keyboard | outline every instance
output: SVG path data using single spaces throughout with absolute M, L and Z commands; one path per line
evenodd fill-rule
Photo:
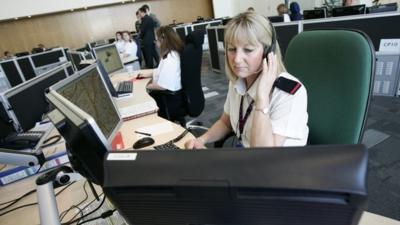
M 153 146 L 155 150 L 179 150 L 181 149 L 177 146 L 171 141 L 167 142 L 167 143 L 155 146 Z
M 185 128 L 184 132 L 179 135 L 179 136 L 172 140 L 164 144 L 159 145 L 155 146 L 153 146 L 155 150 L 180 150 L 180 148 L 173 143 L 177 142 L 183 138 L 189 131 L 186 129 Z
M 117 94 L 131 94 L 133 90 L 133 82 L 131 81 L 124 81 L 119 83 L 116 92 L 117 90 Z

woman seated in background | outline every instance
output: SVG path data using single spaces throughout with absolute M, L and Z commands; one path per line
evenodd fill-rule
M 296 2 L 291 2 L 290 5 L 290 20 L 293 21 L 301 20 L 302 18 L 300 7 L 300 5 Z
M 124 58 L 133 57 L 137 57 L 138 46 L 137 46 L 136 42 L 132 40 L 131 35 L 129 31 L 123 31 L 122 34 L 122 38 L 123 42 L 122 47 L 122 57 Z
M 122 33 L 121 31 L 117 31 L 115 34 L 115 42 L 114 42 L 118 51 L 119 54 L 122 54 L 123 50 L 123 46 L 124 42 L 122 38 Z
M 156 45 L 159 49 L 161 59 L 157 69 L 140 70 L 138 77 L 152 77 L 152 81 L 147 85 L 147 89 L 150 91 L 150 95 L 155 99 L 159 108 L 159 116 L 166 118 L 165 112 L 163 112 L 164 106 L 162 100 L 153 92 L 152 94 L 151 90 L 166 90 L 174 92 L 178 91 L 182 89 L 181 82 L 181 72 L 180 53 L 184 46 L 183 42 L 175 31 L 170 26 L 162 26 L 156 30 Z M 182 96 L 178 94 L 173 96 L 168 96 L 168 108 L 172 109 L 178 107 L 182 104 Z
M 288 146 L 300 146 L 306 144 L 308 135 L 307 93 L 305 87 L 293 76 L 287 72 L 283 63 L 279 45 L 276 41 L 276 34 L 270 22 L 261 15 L 253 13 L 242 13 L 235 17 L 227 24 L 225 32 L 225 69 L 230 82 L 222 116 L 207 132 L 198 138 L 185 143 L 186 149 L 203 148 L 206 143 L 214 142 L 223 138 L 231 132 L 235 132 L 239 142 L 237 146 L 249 147 Z M 275 87 L 275 82 L 279 77 L 279 83 L 294 84 L 289 90 L 281 85 Z
M 122 46 L 122 50 L 121 57 L 123 61 L 128 58 L 132 59 L 132 62 L 129 62 L 129 64 L 125 66 L 128 68 L 128 69 L 133 71 L 140 70 L 140 64 L 137 57 L 138 53 L 138 47 L 135 41 L 133 39 L 132 41 L 131 35 L 129 31 L 123 31 L 122 34 L 122 39 L 123 41 Z

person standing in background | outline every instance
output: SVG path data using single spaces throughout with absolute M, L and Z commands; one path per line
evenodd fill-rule
M 282 3 L 281 5 L 280 3 L 277 7 L 277 11 L 279 16 L 283 16 L 284 20 L 284 22 L 290 22 L 291 20 L 290 21 L 290 16 L 288 14 L 288 9 L 286 5 Z
M 135 29 L 138 34 L 140 31 L 141 17 L 140 19 L 139 11 L 136 11 L 136 17 L 137 19 L 135 23 Z
M 147 15 L 146 10 L 143 6 L 139 10 L 139 14 L 141 19 L 140 32 L 140 37 L 142 41 L 143 47 L 143 52 L 147 68 L 151 69 L 156 67 L 154 64 L 153 59 L 155 59 L 157 65 L 159 61 L 159 57 L 155 46 L 155 23 L 153 19 L 148 15 Z
M 153 20 L 155 24 L 155 28 L 157 28 L 161 26 L 161 23 L 156 16 L 156 15 L 150 12 L 150 7 L 146 4 L 141 7 L 143 8 L 146 10 L 146 14 L 150 16 Z

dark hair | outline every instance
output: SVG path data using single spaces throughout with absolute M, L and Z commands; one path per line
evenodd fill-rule
M 10 52 L 9 51 L 5 51 L 4 54 L 6 57 Z
M 156 30 L 156 34 L 157 38 L 160 42 L 160 53 L 161 57 L 165 57 L 170 51 L 176 51 L 180 53 L 183 48 L 184 45 L 181 39 L 178 34 L 174 31 L 172 27 L 168 26 L 161 26 Z
M 146 9 L 146 11 L 151 9 L 150 8 L 147 4 L 143 4 L 145 5 L 142 5 L 142 8 Z
M 142 7 L 137 10 L 140 12 L 142 12 L 147 13 L 146 9 L 143 7 Z
M 123 40 L 123 34 L 126 33 L 130 36 L 130 42 L 132 38 L 131 35 L 131 33 L 127 30 L 123 31 L 121 31 L 121 35 Z
M 137 16 L 139 14 L 139 10 L 137 10 L 136 13 Z

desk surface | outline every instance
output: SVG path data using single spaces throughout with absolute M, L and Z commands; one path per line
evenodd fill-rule
M 133 131 L 146 127 L 153 126 L 159 124 L 168 125 L 169 129 L 154 136 L 155 143 L 152 145 L 159 145 L 173 139 L 181 134 L 185 130 L 179 125 L 171 122 L 162 118 L 158 117 L 155 113 L 127 121 L 122 124 L 120 130 L 124 143 L 126 149 L 132 149 L 132 146 L 140 136 Z M 38 206 L 37 205 L 19 209 L 4 216 L 0 216 L 0 224 L 4 225 L 19 224 L 39 224 L 39 217 Z M 25 193 L 36 188 L 35 183 L 36 176 L 27 178 L 17 182 L 0 188 L 0 204 L 19 197 Z M 146 86 L 150 79 L 143 79 L 134 81 L 133 95 L 122 100 L 118 99 L 116 103 L 117 107 L 121 108 L 131 105 L 135 105 L 151 101 L 156 102 L 146 93 Z M 76 204 L 83 199 L 85 195 L 83 189 L 83 181 L 72 185 L 56 198 L 59 209 L 59 213 L 67 209 L 74 204 Z M 24 199 L 11 207 L 10 209 L 26 204 L 36 202 L 36 193 L 34 193 Z M 129 76 L 128 72 L 112 75 L 111 80 L 114 82 L 135 78 Z M 194 137 L 189 132 L 185 137 L 175 144 L 180 147 L 183 148 L 186 141 Z M 73 212 L 63 221 L 67 221 L 77 211 L 72 209 Z M 87 188 L 90 197 L 86 202 L 90 202 L 93 198 L 88 187 Z M 98 186 L 99 191 L 101 194 L 101 188 Z M 145 149 L 153 148 L 150 146 Z M 61 188 L 56 190 L 57 193 Z M 4 212 L 0 210 L 0 214 Z
M 151 114 L 134 119 L 126 121 L 122 124 L 120 130 L 124 143 L 125 149 L 132 149 L 133 145 L 141 136 L 133 132 L 144 128 L 153 126 L 158 127 L 156 126 L 170 127 L 169 131 L 162 132 L 152 137 L 156 142 L 152 145 L 157 145 L 165 143 L 173 139 L 181 134 L 185 130 L 180 125 L 171 122 L 165 119 L 158 117 L 156 113 Z M 130 79 L 134 80 L 133 95 L 129 97 L 124 97 L 116 99 L 116 104 L 118 108 L 122 108 L 134 105 L 139 105 L 150 102 L 156 105 L 155 100 L 147 93 L 146 89 L 146 85 L 150 82 L 150 78 L 135 80 L 134 76 L 129 76 L 127 72 L 122 72 L 124 73 L 114 74 L 111 78 L 112 82 L 114 83 Z M 185 142 L 194 137 L 189 132 L 186 136 L 175 144 L 183 149 Z
M 155 145 L 164 143 L 178 136 L 184 129 L 178 125 L 161 118 L 154 114 L 156 113 L 124 122 L 120 131 L 127 147 L 131 146 L 137 140 L 137 136 L 133 131 L 149 125 L 163 123 L 168 123 L 172 126 L 173 130 L 169 132 L 162 133 L 154 137 L 155 141 Z M 39 217 L 38 206 L 34 205 L 14 211 L 6 215 L 0 217 L 0 224 L 5 225 L 24 224 L 40 224 Z M 35 188 L 35 177 L 30 177 L 4 187 L 0 187 L 0 203 L 6 202 L 14 199 Z M 59 209 L 59 213 L 67 209 L 71 206 L 80 202 L 85 196 L 83 189 L 84 182 L 80 181 L 73 184 L 57 197 L 57 202 Z M 400 222 L 381 216 L 372 213 L 364 212 L 359 225 L 400 225 Z M 140 103 L 143 99 L 147 100 L 151 100 L 145 91 L 145 87 L 149 80 L 143 79 L 134 82 L 134 97 L 127 102 L 134 104 Z M 37 202 L 36 193 L 28 196 L 10 208 L 14 208 L 25 204 Z M 119 74 L 112 77 L 113 83 L 127 78 L 127 74 Z M 189 134 L 176 144 L 182 148 L 185 141 L 193 137 Z M 87 186 L 89 197 L 85 202 L 91 202 L 94 198 Z M 72 209 L 73 212 L 66 216 L 65 221 L 72 217 L 77 211 Z M 101 188 L 97 187 L 98 193 L 101 193 Z M 58 192 L 62 189 L 60 188 L 55 191 Z M 1 214 L 6 211 L 0 211 Z

